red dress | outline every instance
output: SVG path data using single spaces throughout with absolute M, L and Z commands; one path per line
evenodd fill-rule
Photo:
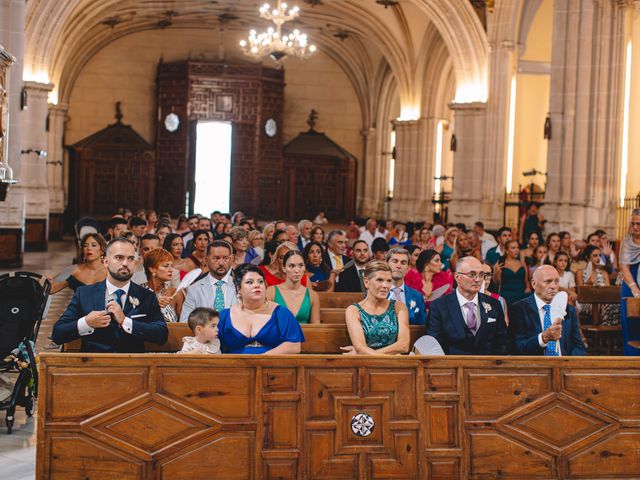
M 452 275 L 449 271 L 440 271 L 432 277 L 432 293 L 440 293 L 437 297 L 432 299 L 432 300 L 448 294 L 453 291 L 454 279 Z M 405 284 L 418 291 L 424 295 L 423 290 L 424 285 L 423 284 L 422 276 L 416 269 L 412 268 L 407 272 L 405 279 Z M 429 301 L 430 300 L 425 298 L 425 302 L 428 309 Z M 441 292 L 436 292 L 441 288 Z
M 264 273 L 266 285 L 271 286 L 283 284 L 285 280 L 278 277 L 270 273 L 268 269 L 264 265 L 260 265 L 258 268 Z M 307 276 L 304 274 L 301 280 L 301 284 L 305 286 L 307 285 Z

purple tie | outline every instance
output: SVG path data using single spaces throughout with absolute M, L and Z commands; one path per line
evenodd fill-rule
M 465 304 L 467 311 L 466 321 L 467 325 L 473 334 L 475 335 L 477 331 L 477 321 L 475 313 L 475 305 L 472 301 Z

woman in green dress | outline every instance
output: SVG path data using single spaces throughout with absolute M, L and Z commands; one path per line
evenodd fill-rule
M 304 286 L 301 282 L 305 275 L 306 270 L 304 258 L 300 252 L 296 250 L 292 250 L 284 255 L 282 263 L 285 277 L 285 281 L 281 284 L 269 287 L 267 291 L 267 299 L 272 301 L 285 307 L 291 311 L 299 323 L 320 323 L 320 307 L 318 294 L 310 288 Z
M 410 339 L 407 307 L 402 303 L 387 299 L 392 285 L 392 277 L 391 270 L 387 263 L 382 261 L 372 261 L 367 264 L 364 271 L 364 283 L 366 291 L 365 299 L 348 307 L 346 311 L 346 322 L 352 346 L 341 347 L 345 354 L 366 354 L 370 355 L 387 354 L 404 354 L 408 352 Z

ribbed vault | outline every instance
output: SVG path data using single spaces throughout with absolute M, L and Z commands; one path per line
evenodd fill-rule
M 299 0 L 291 3 L 297 3 L 303 10 L 299 24 L 320 48 L 343 68 L 351 80 L 360 98 L 364 125 L 376 121 L 371 102 L 372 94 L 380 88 L 380 72 L 389 68 L 393 75 L 402 107 L 418 109 L 423 102 L 423 76 L 426 57 L 431 56 L 425 37 L 436 35 L 441 38 L 451 59 L 458 88 L 455 96 L 464 102 L 486 98 L 487 46 L 486 35 L 468 0 L 403 0 L 397 6 L 386 9 L 372 0 L 323 0 L 315 6 Z M 99 51 L 115 39 L 143 30 L 165 28 L 208 29 L 216 36 L 222 28 L 225 35 L 235 39 L 252 27 L 260 28 L 266 25 L 258 19 L 257 10 L 262 1 L 254 0 L 33 0 L 28 3 L 25 54 L 25 78 L 54 83 L 60 102 L 67 102 L 75 80 L 85 64 Z

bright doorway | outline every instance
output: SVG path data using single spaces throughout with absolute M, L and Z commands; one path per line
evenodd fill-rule
M 229 212 L 231 161 L 232 127 L 231 123 L 225 122 L 198 122 L 196 129 L 196 149 L 195 190 L 194 212 L 209 216 L 212 211 L 217 210 L 223 212 Z

